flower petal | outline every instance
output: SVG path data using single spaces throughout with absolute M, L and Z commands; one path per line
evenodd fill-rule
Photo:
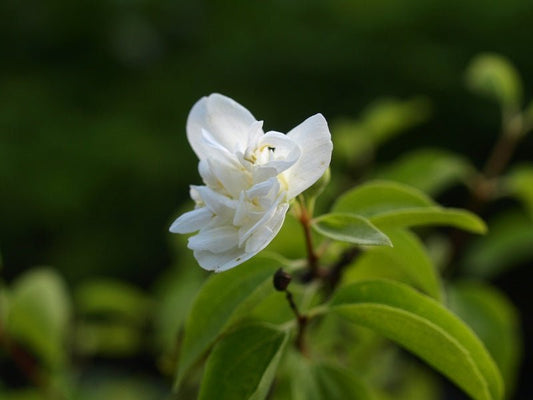
M 251 125 L 257 122 L 251 113 L 245 108 L 233 100 L 225 96 L 216 93 L 201 99 L 193 106 L 189 114 L 186 127 L 188 140 L 200 160 L 208 158 L 210 154 L 209 146 L 205 142 L 204 135 L 201 130 L 209 132 L 210 138 L 234 154 L 238 150 L 244 152 L 246 146 L 249 141 L 249 136 L 257 134 L 257 125 L 251 130 Z
M 331 141 L 331 136 L 325 119 L 321 114 L 317 114 L 309 118 L 293 129 L 286 135 L 298 145 L 302 152 L 301 156 L 295 164 L 287 170 L 282 173 L 288 183 L 288 199 L 292 199 L 315 183 L 324 173 L 330 164 L 333 145 Z
M 216 254 L 210 251 L 194 251 L 194 256 L 202 268 L 210 271 L 221 272 L 232 268 L 244 262 L 253 257 L 257 253 L 246 253 L 243 248 L 234 247 L 236 248 L 224 253 Z
M 271 216 L 270 220 L 266 222 L 255 231 L 246 242 L 245 249 L 246 253 L 252 253 L 256 254 L 267 246 L 277 234 L 283 224 L 286 213 L 289 207 L 287 203 L 281 205 L 277 208 L 275 213 Z
M 201 207 L 183 214 L 174 221 L 168 230 L 173 233 L 180 233 L 182 234 L 194 232 L 199 230 L 209 222 L 213 216 L 213 213 L 206 207 Z
M 222 253 L 236 246 L 238 239 L 238 230 L 230 226 L 222 226 L 206 230 L 202 230 L 196 235 L 189 238 L 188 247 L 193 250 L 208 250 L 214 253 Z

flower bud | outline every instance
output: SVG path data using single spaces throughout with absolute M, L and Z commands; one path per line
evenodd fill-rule
M 279 268 L 274 275 L 273 280 L 273 284 L 276 290 L 279 291 L 285 291 L 290 283 L 292 278 L 292 276 L 286 272 L 281 268 Z

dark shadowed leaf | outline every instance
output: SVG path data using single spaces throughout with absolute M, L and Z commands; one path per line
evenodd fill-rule
M 272 326 L 255 324 L 240 327 L 224 336 L 214 347 L 208 359 L 206 366 L 199 396 L 199 400 L 263 400 L 267 395 L 275 375 L 280 360 L 290 335 L 288 331 L 284 331 Z
M 230 324 L 238 319 L 247 311 L 251 310 L 262 299 L 274 291 L 272 284 L 272 277 L 279 264 L 269 258 L 256 257 L 234 269 L 218 274 L 213 274 L 200 290 L 192 306 L 185 325 L 184 338 L 182 344 L 175 387 L 178 387 L 185 374 L 208 349 Z

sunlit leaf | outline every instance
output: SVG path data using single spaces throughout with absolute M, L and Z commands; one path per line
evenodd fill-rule
M 223 337 L 214 347 L 208 359 L 206 366 L 199 396 L 199 400 L 239 400 L 243 399 L 260 400 L 266 398 L 284 350 L 290 335 L 288 331 L 284 331 L 271 326 L 255 324 L 241 327 Z
M 373 225 L 365 218 L 351 214 L 345 213 L 333 213 L 331 214 L 326 214 L 316 218 L 312 222 L 312 227 L 319 233 L 332 239 L 351 243 L 355 244 L 368 246 L 373 245 L 384 246 L 391 246 L 392 244 L 387 236 Z
M 444 190 L 457 183 L 464 182 L 471 176 L 474 171 L 473 166 L 464 158 L 453 153 L 438 149 L 423 149 L 414 151 L 404 155 L 392 163 L 385 167 L 378 169 L 375 175 L 377 178 L 389 180 L 409 185 L 431 195 L 438 195 Z
M 461 266 L 465 272 L 470 275 L 487 278 L 493 277 L 502 272 L 532 258 L 533 256 L 533 221 L 529 216 L 517 211 L 505 213 L 489 221 L 490 230 L 487 235 L 476 239 L 467 250 Z
M 10 336 L 28 346 L 46 363 L 52 367 L 60 367 L 66 360 L 66 342 L 71 314 L 71 302 L 64 281 L 54 270 L 42 268 L 32 270 L 24 274 L 15 282 L 9 295 L 9 312 L 7 319 L 6 328 Z
M 417 209 L 406 209 L 398 211 L 393 211 L 374 216 L 369 220 L 379 227 L 408 227 L 434 225 L 437 226 L 451 226 L 475 233 L 484 234 L 487 230 L 487 226 L 481 219 L 474 214 L 466 210 L 449 208 L 435 207 L 428 207 Z
M 495 288 L 479 282 L 460 282 L 451 287 L 449 293 L 449 303 L 452 310 L 468 323 L 484 343 L 499 367 L 505 382 L 507 396 L 509 399 L 515 386 L 522 345 L 518 316 L 518 312 L 511 302 L 500 292 Z
M 381 280 L 356 283 L 340 288 L 329 305 L 331 310 L 356 323 L 374 330 L 396 342 L 420 357 L 455 383 L 476 400 L 500 400 L 503 396 L 503 386 L 500 374 L 494 362 L 479 339 L 475 335 L 462 321 L 435 301 L 402 284 Z
M 477 56 L 472 60 L 467 68 L 466 75 L 466 79 L 468 87 L 477 93 L 495 100 L 507 107 L 515 108 L 519 106 L 522 99 L 522 83 L 519 73 L 508 59 L 501 55 L 490 53 L 485 53 Z
M 184 336 L 181 348 L 175 387 L 178 387 L 185 374 L 227 328 L 247 311 L 251 310 L 262 299 L 274 291 L 272 284 L 272 276 L 280 264 L 266 258 L 256 257 L 237 268 L 218 274 L 213 274 L 201 289 L 193 303 L 185 325 Z
M 382 277 L 402 281 L 416 287 L 439 301 L 442 301 L 442 289 L 438 274 L 422 243 L 417 236 L 408 231 L 399 229 L 391 229 L 386 232 L 394 246 L 370 248 L 355 261 L 345 272 L 342 280 L 345 284 L 370 278 Z
M 416 189 L 399 183 L 384 181 L 373 181 L 354 188 L 341 196 L 333 206 L 332 211 L 339 213 L 349 213 L 364 216 L 379 228 L 384 227 L 405 227 L 427 225 L 443 225 L 452 226 L 477 233 L 482 233 L 486 232 L 486 226 L 480 218 L 465 210 L 443 208 L 439 206 L 423 193 Z
M 427 196 L 421 192 L 408 186 L 393 182 L 383 181 L 373 181 L 358 186 L 348 191 L 339 197 L 333 206 L 332 211 L 337 212 L 346 212 L 364 216 L 370 218 L 387 212 L 426 207 L 433 207 L 437 205 Z

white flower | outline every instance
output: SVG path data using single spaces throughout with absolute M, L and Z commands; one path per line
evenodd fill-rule
M 272 131 L 264 133 L 262 129 L 263 122 L 256 120 L 248 110 L 233 100 L 220 94 L 212 94 L 199 100 L 190 111 L 187 123 L 187 137 L 199 160 L 199 171 L 205 186 L 191 186 L 190 194 L 196 205 L 195 209 L 180 216 L 170 227 L 172 233 L 189 233 L 199 231 L 196 235 L 189 238 L 188 245 L 202 268 L 219 272 L 227 270 L 249 259 L 267 246 L 280 230 L 289 206 L 289 201 L 308 188 L 320 178 L 328 167 L 331 159 L 332 143 L 326 120 L 320 113 L 312 116 L 286 134 Z

